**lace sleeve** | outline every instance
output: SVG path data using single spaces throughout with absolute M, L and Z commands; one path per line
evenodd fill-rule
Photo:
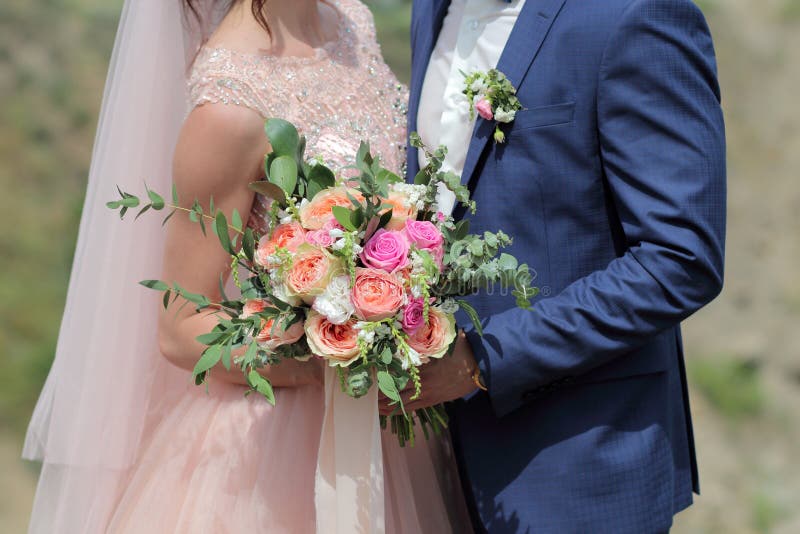
M 232 104 L 249 108 L 257 112 L 263 117 L 267 116 L 266 106 L 252 82 L 247 78 L 246 73 L 235 62 L 229 51 L 221 49 L 203 49 L 197 57 L 187 84 L 190 110 L 203 104 L 214 103 Z

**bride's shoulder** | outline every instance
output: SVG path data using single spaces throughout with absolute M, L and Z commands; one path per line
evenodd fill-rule
M 268 75 L 264 68 L 268 65 L 260 65 L 256 69 L 253 64 L 255 58 L 228 48 L 207 46 L 200 49 L 194 61 L 187 80 L 187 90 L 191 109 L 204 104 L 215 103 L 230 104 L 250 108 L 265 117 L 268 113 L 263 97 L 258 89 L 259 85 L 258 77 Z

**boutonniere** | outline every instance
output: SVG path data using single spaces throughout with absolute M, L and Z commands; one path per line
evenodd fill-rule
M 470 120 L 474 119 L 476 111 L 483 119 L 489 121 L 494 120 L 496 123 L 494 137 L 496 144 L 505 142 L 505 136 L 500 127 L 500 123 L 511 123 L 514 119 L 517 111 L 524 109 L 516 96 L 516 89 L 503 73 L 496 69 L 491 69 L 486 72 L 476 71 L 470 74 L 463 73 L 465 81 L 463 93 L 469 102 Z

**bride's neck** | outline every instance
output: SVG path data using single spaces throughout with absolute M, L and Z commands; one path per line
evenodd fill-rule
M 221 25 L 212 41 L 232 43 L 241 48 L 267 49 L 276 54 L 302 55 L 310 49 L 322 45 L 335 35 L 332 27 L 335 17 L 330 16 L 331 8 L 317 0 L 270 0 L 266 2 L 262 12 L 269 28 L 268 34 L 252 13 L 253 5 L 252 0 L 244 0 L 235 3 Z

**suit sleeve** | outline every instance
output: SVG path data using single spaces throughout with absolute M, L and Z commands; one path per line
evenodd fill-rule
M 470 331 L 468 336 L 486 382 L 496 415 L 503 416 L 523 405 L 528 392 L 577 376 L 632 351 L 659 332 L 680 322 L 720 294 L 723 279 L 726 185 L 724 128 L 712 41 L 702 14 L 689 0 L 634 0 L 624 11 L 606 46 L 599 73 L 597 104 L 600 149 L 606 178 L 625 237 L 625 251 L 605 268 L 575 281 L 558 295 L 538 301 L 532 310 L 511 309 L 486 318 L 483 339 Z

